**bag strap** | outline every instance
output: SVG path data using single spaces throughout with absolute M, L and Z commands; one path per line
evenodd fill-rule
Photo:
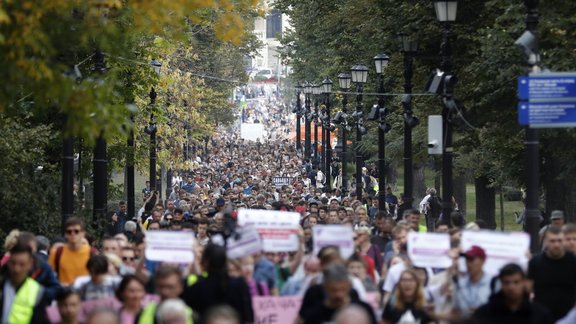
M 55 258 L 55 271 L 58 275 L 59 277 L 60 273 L 59 272 L 60 260 L 62 256 L 63 252 L 64 246 L 59 246 L 56 251 Z

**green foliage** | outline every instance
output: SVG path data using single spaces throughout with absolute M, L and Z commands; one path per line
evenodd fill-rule
M 463 119 L 457 116 L 454 139 L 456 172 L 473 172 L 475 176 L 486 175 L 499 183 L 521 184 L 523 171 L 523 148 L 524 132 L 517 122 L 516 77 L 526 73 L 522 54 L 513 43 L 525 29 L 525 7 L 521 1 L 503 0 L 484 1 L 459 1 L 457 21 L 452 26 L 453 67 L 459 79 L 455 89 L 457 98 L 464 104 Z M 403 59 L 396 36 L 397 32 L 406 32 L 414 36 L 420 47 L 414 63 L 414 93 L 422 93 L 431 70 L 440 66 L 441 26 L 436 20 L 432 2 L 425 0 L 395 1 L 390 0 L 378 1 L 358 0 L 314 1 L 278 0 L 277 5 L 291 16 L 293 29 L 282 40 L 282 50 L 294 68 L 293 79 L 313 81 L 329 76 L 333 79 L 340 73 L 349 71 L 352 65 L 361 62 L 370 68 L 369 79 L 364 91 L 375 92 L 376 80 L 371 57 L 383 51 L 392 57 L 385 74 L 386 93 L 403 93 Z M 565 1 L 553 4 L 541 3 L 539 33 L 543 65 L 554 71 L 576 70 L 576 60 L 572 51 L 576 47 L 573 12 L 576 8 L 576 2 Z M 568 179 L 576 174 L 573 162 L 576 152 L 568 146 L 576 136 L 572 130 L 550 130 L 542 132 L 544 144 L 542 155 L 558 157 L 563 172 L 552 176 Z M 434 97 L 418 96 L 413 99 L 413 110 L 422 123 L 413 130 L 414 160 L 418 165 L 429 161 L 425 144 L 427 140 L 426 123 L 428 115 L 441 113 L 441 101 Z M 398 167 L 402 166 L 403 142 L 402 110 L 399 96 L 386 97 L 386 103 L 391 111 L 387 118 L 393 129 L 386 136 L 386 156 L 389 163 Z M 361 145 L 362 151 L 369 157 L 368 162 L 377 160 L 377 123 L 368 122 L 369 133 Z M 364 112 L 377 100 L 373 97 L 364 96 Z
M 60 178 L 56 172 L 57 166 L 46 159 L 46 154 L 54 144 L 58 145 L 57 132 L 48 126 L 32 126 L 28 120 L 21 118 L 11 118 L 0 115 L 0 156 L 2 156 L 2 166 L 0 170 L 0 204 L 3 208 L 2 222 L 0 228 L 0 237 L 4 237 L 11 230 L 16 228 L 46 235 L 54 235 L 59 233 L 60 187 Z

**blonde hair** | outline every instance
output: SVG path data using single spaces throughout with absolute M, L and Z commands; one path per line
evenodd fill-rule
M 17 229 L 12 229 L 14 230 L 10 231 L 8 235 L 6 236 L 4 244 L 4 250 L 7 252 L 11 250 L 16 244 L 20 235 L 20 231 Z
M 425 305 L 425 301 L 424 292 L 422 285 L 415 271 L 409 269 L 403 271 L 400 277 L 400 280 L 396 286 L 394 292 L 394 307 L 398 310 L 403 311 L 406 307 L 406 301 L 404 300 L 405 296 L 404 296 L 400 287 L 400 283 L 401 279 L 404 274 L 409 274 L 416 282 L 416 290 L 413 302 L 414 308 L 416 310 L 423 310 Z

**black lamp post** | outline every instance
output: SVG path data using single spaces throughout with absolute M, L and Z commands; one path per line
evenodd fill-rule
M 342 193 L 342 197 L 346 197 L 348 193 L 348 187 L 347 164 L 347 133 L 348 129 L 347 120 L 347 111 L 348 97 L 347 92 L 349 91 L 351 84 L 351 75 L 347 73 L 342 73 L 338 75 L 339 87 L 343 93 L 342 106 L 343 119 L 341 122 L 341 135 L 342 151 L 341 155 L 342 169 L 342 173 L 341 177 L 342 187 L 341 189 Z
M 399 40 L 401 44 L 401 50 L 404 56 L 404 92 L 405 94 L 402 99 L 404 122 L 404 201 L 408 203 L 411 207 L 413 202 L 413 190 L 412 133 L 412 129 L 419 124 L 419 119 L 413 115 L 411 107 L 411 102 L 413 67 L 413 58 L 417 50 L 417 43 L 408 35 L 404 33 L 399 33 Z
M 305 160 L 309 160 L 311 156 L 311 126 L 310 115 L 311 109 L 310 96 L 312 92 L 312 86 L 309 82 L 305 81 L 303 87 L 304 87 L 305 101 L 305 115 L 304 113 L 305 121 L 305 139 L 304 156 Z
M 150 186 L 151 190 L 158 190 L 157 185 L 156 167 L 157 157 L 156 151 L 157 149 L 156 137 L 157 129 L 154 117 L 154 113 L 152 111 L 150 118 L 149 126 L 145 128 L 145 132 L 150 135 L 150 163 L 149 176 Z M 154 73 L 158 75 L 160 74 L 162 64 L 155 59 L 151 61 L 150 65 L 153 69 Z M 151 106 L 155 105 L 156 101 L 157 95 L 153 86 L 149 94 Z
M 150 187 L 153 191 L 157 190 L 156 183 L 156 163 L 157 159 L 156 152 L 156 137 L 157 129 L 153 113 L 151 113 L 150 118 L 149 125 L 145 129 L 145 133 L 150 136 L 150 143 L 149 160 L 150 158 L 149 167 L 149 175 Z M 150 100 L 150 106 L 154 105 L 157 95 L 154 88 L 152 88 L 149 94 Z
M 325 100 L 326 114 L 325 118 L 328 122 L 328 127 L 324 127 L 325 132 L 323 137 L 324 145 L 324 157 L 325 166 L 324 166 L 326 182 L 325 187 L 327 192 L 331 192 L 331 174 L 330 169 L 332 157 L 332 148 L 330 134 L 331 129 L 330 120 L 330 94 L 332 91 L 332 86 L 333 82 L 327 78 L 323 80 L 321 92 L 325 95 Z
M 321 89 L 320 85 L 314 84 L 312 88 L 312 92 L 314 96 L 314 111 L 311 115 L 311 119 L 314 123 L 314 160 L 313 165 L 318 165 L 319 160 L 318 131 L 318 124 L 319 102 L 319 96 L 321 93 Z
M 363 125 L 362 98 L 362 94 L 364 89 L 364 85 L 367 81 L 368 69 L 365 65 L 360 64 L 352 67 L 351 72 L 351 76 L 352 82 L 356 83 L 357 87 L 356 106 L 356 110 L 355 115 L 357 123 L 356 134 L 356 198 L 361 201 L 362 199 L 362 173 L 363 161 L 359 145 L 362 139 L 362 135 L 366 133 L 366 129 Z
M 374 57 L 374 61 L 378 78 L 378 91 L 380 95 L 378 97 L 377 116 L 379 120 L 378 135 L 378 162 L 379 184 L 378 198 L 379 206 L 379 211 L 384 212 L 386 211 L 385 203 L 386 187 L 385 189 L 386 183 L 385 179 L 386 173 L 385 150 L 385 133 L 390 130 L 390 125 L 386 123 L 386 118 L 387 110 L 385 106 L 384 87 L 384 78 L 383 73 L 389 62 L 389 56 L 385 54 L 379 54 Z
M 540 158 L 539 147 L 539 133 L 538 129 L 531 128 L 528 126 L 525 131 L 525 164 L 526 198 L 525 206 L 526 210 L 525 230 L 530 234 L 531 240 L 530 248 L 533 253 L 539 251 L 539 225 L 540 221 L 539 198 L 539 190 L 540 186 L 539 179 L 540 174 L 539 167 Z M 537 28 L 539 20 L 538 8 L 539 0 L 524 0 L 527 11 L 526 20 L 526 30 L 531 33 L 536 40 Z M 539 56 L 537 46 L 533 46 L 527 61 L 530 67 L 532 72 L 539 72 Z
M 102 130 L 96 142 L 93 155 L 93 181 L 94 185 L 93 192 L 93 209 L 92 226 L 98 228 L 99 223 L 97 222 L 104 220 L 107 210 L 107 186 L 108 182 L 107 175 L 107 144 Z M 92 71 L 103 74 L 106 70 L 103 52 L 98 51 L 93 55 L 94 65 Z
M 296 115 L 296 148 L 297 152 L 301 152 L 301 120 L 302 112 L 301 99 L 300 97 L 303 89 L 299 82 L 296 86 L 296 110 L 295 108 Z
M 442 25 L 442 33 L 441 56 L 442 56 L 441 69 L 444 73 L 443 101 L 444 101 L 442 116 L 443 118 L 443 135 L 444 139 L 442 169 L 442 181 L 443 185 L 442 196 L 442 214 L 449 216 L 452 211 L 453 183 L 452 170 L 453 152 L 451 115 L 453 111 L 450 104 L 454 102 L 453 93 L 453 85 L 455 78 L 452 74 L 452 51 L 450 43 L 450 24 L 456 20 L 458 0 L 454 0 L 446 1 L 434 0 L 434 5 L 437 19 Z

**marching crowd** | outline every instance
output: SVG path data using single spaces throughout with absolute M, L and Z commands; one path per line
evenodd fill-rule
M 63 238 L 50 238 L 20 229 L 12 231 L 5 239 L 0 278 L 0 315 L 1 323 L 236 323 L 257 323 L 251 298 L 257 296 L 301 296 L 302 302 L 296 319 L 278 318 L 282 323 L 576 323 L 576 224 L 566 223 L 562 211 L 555 211 L 551 217 L 552 223 L 541 231 L 542 252 L 532 256 L 526 269 L 513 263 L 505 265 L 495 274 L 485 272 L 486 250 L 478 245 L 462 251 L 460 239 L 463 231 L 482 230 L 483 223 L 466 222 L 460 214 L 432 216 L 433 200 L 426 201 L 416 210 L 388 189 L 386 211 L 379 211 L 378 202 L 367 187 L 364 197 L 356 197 L 353 192 L 343 195 L 341 189 L 323 190 L 321 172 L 314 161 L 303 162 L 288 136 L 290 123 L 283 105 L 272 103 L 255 106 L 251 112 L 276 136 L 267 140 L 247 142 L 232 134 L 212 140 L 209 154 L 198 160 L 193 169 L 173 174 L 173 192 L 163 200 L 155 190 L 143 189 L 143 205 L 133 219 L 129 219 L 124 201 L 109 216 L 105 235 L 99 238 L 88 237 L 82 219 L 72 217 L 65 222 Z M 237 211 L 242 208 L 296 212 L 301 214 L 298 251 L 262 252 L 233 259 L 228 257 L 220 238 L 232 235 L 236 230 Z M 146 259 L 146 233 L 159 230 L 192 232 L 196 237 L 193 264 L 164 263 Z M 411 231 L 446 233 L 450 238 L 452 266 L 444 269 L 417 267 L 407 255 L 407 238 Z M 312 228 L 320 224 L 336 224 L 352 227 L 355 254 L 345 259 L 337 246 L 326 246 L 313 254 Z M 81 305 L 100 300 L 114 300 L 89 310 Z M 272 179 L 279 176 L 291 178 L 289 184 L 277 187 Z

